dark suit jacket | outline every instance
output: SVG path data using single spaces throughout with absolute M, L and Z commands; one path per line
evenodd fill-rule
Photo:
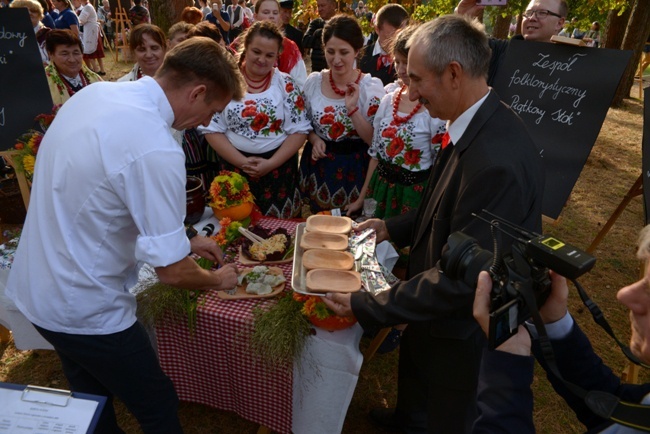
M 302 56 L 304 54 L 303 49 L 302 42 L 303 38 L 303 34 L 301 31 L 289 24 L 287 24 L 283 30 L 285 37 L 295 42 L 299 49 Z
M 316 18 L 310 22 L 303 38 L 302 47 L 307 49 L 311 49 L 311 72 L 317 72 L 328 67 L 327 66 L 322 45 L 322 32 L 325 22 L 322 18 Z
M 484 209 L 530 230 L 541 231 L 541 211 L 544 177 L 541 158 L 537 149 L 518 116 L 502 103 L 496 93 L 492 90 L 471 121 L 461 139 L 454 146 L 453 153 L 442 171 L 434 169 L 419 210 L 390 219 L 386 223 L 392 240 L 400 246 L 411 245 L 407 279 L 375 297 L 365 292 L 353 293 L 351 301 L 354 314 L 364 328 L 409 323 L 408 331 L 417 332 L 421 346 L 410 355 L 419 360 L 421 366 L 428 366 L 430 380 L 450 387 L 475 388 L 479 357 L 472 342 L 471 349 L 463 348 L 479 329 L 472 316 L 472 309 L 475 286 L 448 279 L 439 270 L 437 265 L 450 232 L 461 231 L 477 239 L 482 248 L 492 251 L 492 239 L 489 226 L 471 215 Z M 502 237 L 502 245 L 507 251 L 509 247 L 507 237 Z
M 623 401 L 632 402 L 640 402 L 650 391 L 650 383 L 644 384 L 626 384 L 621 381 L 594 351 L 588 338 L 579 327 L 575 322 L 569 335 L 561 339 L 551 340 L 557 366 L 563 378 L 587 390 L 597 390 L 607 392 L 617 396 Z M 545 369 L 547 377 L 556 392 L 564 399 L 587 429 L 598 432 L 612 423 L 596 415 L 586 406 L 583 400 L 571 392 L 564 383 L 549 370 L 547 362 L 543 356 L 538 340 L 533 340 L 532 351 L 541 366 Z
M 478 402 L 480 413 L 474 428 L 474 433 L 485 433 L 506 432 L 526 434 L 535 432 L 532 422 L 533 396 L 530 388 L 533 376 L 533 358 L 514 355 L 499 351 L 485 352 L 481 368 L 478 392 Z M 620 380 L 602 361 L 595 353 L 588 339 L 576 323 L 567 337 L 551 341 L 559 371 L 565 379 L 587 390 L 598 390 L 611 393 L 628 402 L 641 402 L 644 396 L 650 392 L 650 384 L 641 385 L 621 384 Z M 594 415 L 579 398 L 569 392 L 564 385 L 544 366 L 555 389 L 562 395 L 588 430 L 601 430 L 611 423 Z M 558 391 L 558 384 L 562 384 L 563 392 Z
M 380 56 L 381 55 L 372 55 L 374 48 L 375 42 L 372 42 L 364 47 L 363 55 L 359 63 L 359 67 L 362 72 L 370 74 L 372 76 L 380 79 L 384 85 L 394 82 L 397 78 L 396 74 L 396 70 L 393 64 L 386 66 L 382 65 L 377 69 L 377 62 Z

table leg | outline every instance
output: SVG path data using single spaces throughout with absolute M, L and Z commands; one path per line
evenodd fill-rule
M 260 425 L 258 429 L 257 434 L 270 434 L 273 432 L 268 427 L 261 425 Z
M 392 327 L 387 327 L 380 330 L 371 342 L 366 350 L 364 354 L 364 362 L 369 361 L 374 355 L 392 329 Z
M 11 334 L 9 330 L 8 329 L 1 325 L 0 326 L 0 343 L 5 343 L 9 342 L 11 338 Z

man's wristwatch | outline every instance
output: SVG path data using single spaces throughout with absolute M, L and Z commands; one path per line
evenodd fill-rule
M 198 235 L 198 233 L 196 229 L 192 226 L 190 224 L 186 230 L 186 235 L 189 240 Z

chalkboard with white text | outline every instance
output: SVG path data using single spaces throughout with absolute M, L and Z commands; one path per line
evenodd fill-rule
M 33 118 L 42 113 L 50 113 L 53 105 L 34 31 L 26 8 L 0 8 L 0 151 L 8 150 L 15 145 L 15 139 L 23 133 L 37 125 Z
M 632 51 L 601 49 L 526 41 L 512 40 L 494 80 L 493 87 L 504 101 L 522 118 L 540 151 L 546 171 L 546 181 L 543 202 L 543 214 L 554 219 L 558 218 L 585 164 L 598 135 L 623 72 L 631 56 Z

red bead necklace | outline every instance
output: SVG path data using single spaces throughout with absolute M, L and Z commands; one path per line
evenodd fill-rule
M 407 122 L 419 111 L 423 104 L 419 102 L 416 106 L 406 117 L 402 117 L 398 115 L 398 108 L 400 104 L 402 95 L 407 86 L 403 85 L 400 90 L 393 104 L 393 121 L 390 123 L 393 125 L 399 125 Z
M 329 76 L 329 80 L 332 90 L 337 94 L 341 96 L 345 96 L 346 95 L 346 91 L 344 90 L 340 90 L 336 85 L 333 79 L 332 72 L 330 69 Z M 362 74 L 361 70 L 358 70 L 358 76 L 354 84 L 358 84 L 360 81 Z
M 259 80 L 254 80 L 247 75 L 245 62 L 241 69 L 244 76 L 246 80 L 248 88 L 254 90 L 266 90 L 270 82 L 272 75 L 273 70 L 270 70 L 266 76 Z M 257 83 L 262 83 L 258 85 Z
M 64 76 L 59 72 L 59 74 L 61 77 L 63 83 L 69 96 L 73 96 L 77 91 L 74 90 L 72 86 Z M 81 70 L 80 70 L 78 74 L 80 79 L 82 88 L 88 86 L 89 82 L 89 81 L 85 76 Z

